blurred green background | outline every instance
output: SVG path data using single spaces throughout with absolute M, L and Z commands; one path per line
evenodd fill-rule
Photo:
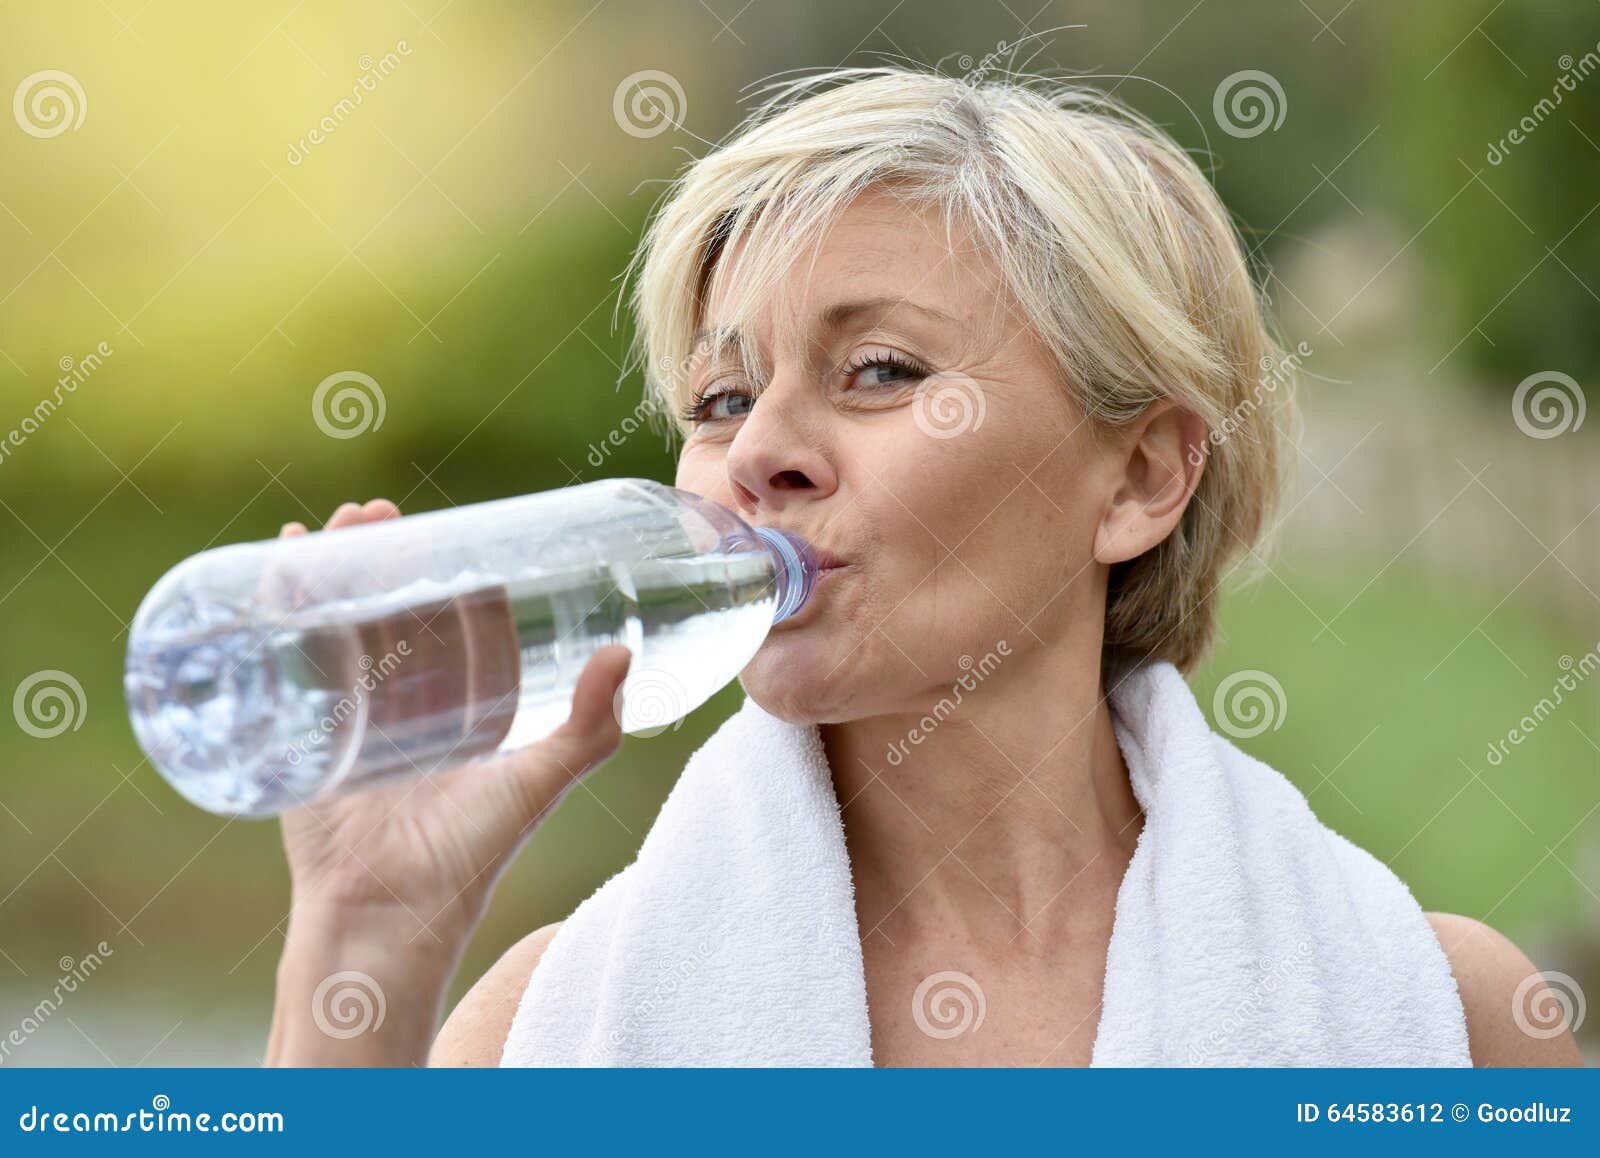
M 65 673 L 84 693 L 59 736 L 17 707 L 0 715 L 0 1037 L 103 939 L 114 954 L 7 1059 L 6 1064 L 252 1064 L 261 1056 L 288 895 L 276 825 L 223 821 L 188 806 L 142 761 L 126 721 L 119 678 L 127 625 L 143 593 L 174 562 L 207 546 L 268 536 L 290 518 L 320 524 L 340 501 L 386 495 L 413 512 L 621 474 L 672 479 L 672 448 L 646 428 L 591 453 L 636 412 L 641 382 L 623 373 L 617 281 L 664 181 L 733 127 L 755 82 L 789 70 L 902 58 L 965 76 L 988 56 L 1091 77 L 1166 126 L 1202 159 L 1244 227 L 1288 343 L 1305 342 L 1306 453 L 1269 573 L 1224 602 L 1224 642 L 1195 684 L 1203 702 L 1233 672 L 1266 671 L 1284 689 L 1274 728 L 1240 742 L 1296 780 L 1328 823 L 1394 866 L 1425 906 L 1483 918 L 1600 998 L 1600 692 L 1590 679 L 1500 763 L 1485 753 L 1600 642 L 1600 433 L 1577 420 L 1599 370 L 1600 7 L 1568 0 L 1386 4 L 1371 0 L 1052 3 L 745 0 L 291 4 L 63 0 L 3 10 L 0 87 L 18 96 L 0 127 L 0 444 L 0 592 L 0 690 L 6 702 L 37 673 Z M 507 876 L 454 993 L 525 932 L 559 917 L 630 858 L 684 759 L 735 704 L 728 691 L 672 732 L 635 740 L 563 805 Z M 353 437 L 330 437 L 312 409 L 317 384 L 352 369 L 379 383 L 385 411 Z M 1273 79 L 1277 125 L 1237 125 L 1222 97 L 1247 69 Z M 668 74 L 672 124 L 631 123 L 616 107 L 646 69 Z M 1565 407 L 1539 429 L 1523 381 L 1555 372 Z M 68 73 L 66 130 L 23 97 Z

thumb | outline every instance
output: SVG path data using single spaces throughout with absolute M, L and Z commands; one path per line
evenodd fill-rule
M 575 687 L 567 720 L 528 753 L 533 759 L 518 763 L 539 783 L 529 785 L 537 795 L 547 794 L 553 785 L 559 794 L 611 756 L 621 744 L 622 732 L 614 702 L 631 663 L 631 652 L 623 645 L 610 645 L 597 651 L 588 661 Z

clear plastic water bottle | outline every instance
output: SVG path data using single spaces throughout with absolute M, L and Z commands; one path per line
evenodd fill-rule
M 648 480 L 618 479 L 341 529 L 217 548 L 191 557 L 166 574 L 144 598 L 130 629 L 124 688 L 136 737 L 156 768 L 193 803 L 225 815 L 265 817 L 326 796 L 526 746 L 550 734 L 566 717 L 578 675 L 602 646 L 623 643 L 634 656 L 621 693 L 624 732 L 657 732 L 698 706 L 742 671 L 772 628 L 805 605 L 817 577 L 817 559 L 809 544 L 787 531 L 751 527 L 718 503 Z

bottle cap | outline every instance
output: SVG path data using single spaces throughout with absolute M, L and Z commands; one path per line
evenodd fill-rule
M 798 613 L 806 604 L 814 588 L 819 571 L 818 561 L 814 549 L 803 539 L 794 533 L 767 527 L 754 527 L 755 532 L 774 557 L 777 592 L 773 618 L 774 625 Z

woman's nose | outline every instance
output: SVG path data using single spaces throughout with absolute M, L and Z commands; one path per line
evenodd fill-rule
M 769 512 L 780 511 L 790 504 L 824 498 L 837 489 L 837 474 L 827 455 L 820 448 L 817 427 L 772 383 L 762 392 L 757 403 L 752 406 L 730 446 L 727 457 L 729 479 L 740 513 L 750 515 L 764 508 Z

